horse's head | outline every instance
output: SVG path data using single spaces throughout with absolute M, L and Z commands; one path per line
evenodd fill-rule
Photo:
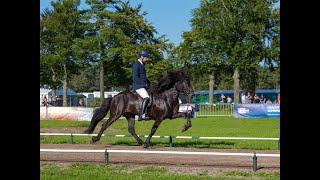
M 188 97 L 189 102 L 191 102 L 191 99 L 194 94 L 194 91 L 191 85 L 190 80 L 186 71 L 182 70 L 177 70 L 179 71 L 172 71 L 168 72 L 165 76 L 163 75 L 159 76 L 158 82 L 159 83 L 150 89 L 152 89 L 151 92 L 160 93 L 165 92 L 163 91 L 167 90 L 171 88 L 174 88 L 180 93 L 186 94 Z
M 190 104 L 192 98 L 194 94 L 194 91 L 191 85 L 189 77 L 187 72 L 185 71 L 177 71 L 177 81 L 175 85 L 175 87 L 177 91 L 186 95 L 187 95 L 188 98 L 187 99 Z

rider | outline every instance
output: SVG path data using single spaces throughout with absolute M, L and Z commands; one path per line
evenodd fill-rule
M 150 87 L 150 82 L 147 77 L 146 75 L 146 71 L 144 66 L 147 61 L 149 60 L 150 56 L 150 55 L 149 51 L 145 50 L 140 50 L 138 53 L 139 58 L 138 59 L 133 65 L 132 68 L 133 86 L 132 84 L 133 91 L 134 89 L 143 99 L 143 101 L 141 105 L 141 113 L 139 113 L 138 121 L 139 120 L 140 121 L 144 119 L 148 119 L 150 118 L 146 116 L 146 108 L 149 102 L 150 97 L 146 89 Z

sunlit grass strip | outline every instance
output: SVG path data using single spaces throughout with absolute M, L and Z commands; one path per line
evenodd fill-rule
M 106 166 L 103 164 L 92 163 L 78 162 L 67 163 L 63 164 L 59 164 L 48 162 L 40 162 L 40 180 L 53 179 L 66 179 L 70 180 L 93 179 L 123 180 L 134 179 L 146 179 L 169 180 L 202 180 L 206 179 L 215 180 L 225 180 L 244 179 L 275 180 L 280 180 L 280 170 L 274 171 L 266 171 L 256 172 L 245 170 L 231 170 L 224 172 L 220 171 L 210 175 L 206 170 L 201 170 L 197 172 L 188 171 L 188 172 L 181 171 L 175 172 L 170 172 L 170 167 L 145 167 L 137 166 L 133 164 L 115 164 L 111 166 Z

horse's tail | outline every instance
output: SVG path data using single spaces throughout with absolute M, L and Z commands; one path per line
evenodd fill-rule
M 109 111 L 110 107 L 110 105 L 112 98 L 105 98 L 100 107 L 94 110 L 90 125 L 84 132 L 90 134 L 92 133 L 99 122 L 106 116 L 108 111 Z

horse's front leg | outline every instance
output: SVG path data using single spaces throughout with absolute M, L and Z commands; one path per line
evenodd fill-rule
M 147 138 L 143 146 L 145 148 L 150 147 L 150 141 L 152 137 L 161 123 L 162 122 L 162 118 L 161 120 L 155 120 L 155 121 L 151 130 L 151 132 Z
M 145 143 L 141 140 L 140 136 L 139 138 L 135 132 L 135 118 L 133 117 L 129 117 L 131 118 L 127 118 L 128 122 L 128 131 L 131 133 L 138 143 L 140 145 L 144 144 Z
M 188 110 L 185 114 L 186 114 L 187 120 L 187 124 L 182 128 L 182 132 L 186 131 L 186 130 L 192 126 L 191 123 L 191 111 Z

